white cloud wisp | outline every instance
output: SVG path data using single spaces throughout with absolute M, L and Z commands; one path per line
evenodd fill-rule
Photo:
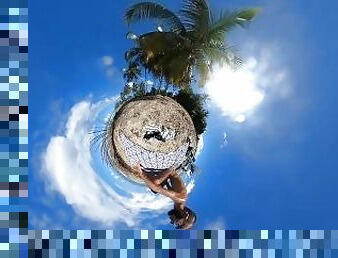
M 42 173 L 50 189 L 60 193 L 64 197 L 67 204 L 71 205 L 76 212 L 83 217 L 110 227 L 116 223 L 124 223 L 129 227 L 137 227 L 142 220 L 153 216 L 157 216 L 167 211 L 171 205 L 171 201 L 167 198 L 152 194 L 144 187 L 143 191 L 136 192 L 129 192 L 125 189 L 125 195 L 118 193 L 106 182 L 97 174 L 92 165 L 92 157 L 90 149 L 90 136 L 88 133 L 93 127 L 98 114 L 102 109 L 108 105 L 113 105 L 112 100 L 107 99 L 94 104 L 89 101 L 83 101 L 73 106 L 67 121 L 64 135 L 55 136 L 51 138 L 45 151 L 42 156 Z

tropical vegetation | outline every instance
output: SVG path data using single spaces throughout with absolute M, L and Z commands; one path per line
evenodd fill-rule
M 125 20 L 129 25 L 144 21 L 155 21 L 157 26 L 156 30 L 138 36 L 131 32 L 127 33 L 127 37 L 135 41 L 135 47 L 130 48 L 125 54 L 125 59 L 128 67 L 124 70 L 124 76 L 126 83 L 121 95 L 119 105 L 133 98 L 142 98 L 143 96 L 160 94 L 171 97 L 183 106 L 189 113 L 194 123 L 197 134 L 203 133 L 206 128 L 206 119 L 208 113 L 205 108 L 206 94 L 195 93 L 192 86 L 196 84 L 204 86 L 215 64 L 228 65 L 235 69 L 241 65 L 242 61 L 234 52 L 233 48 L 228 46 L 226 42 L 227 33 L 237 26 L 245 26 L 259 13 L 259 8 L 246 8 L 234 11 L 221 11 L 217 14 L 211 11 L 207 0 L 184 0 L 182 7 L 177 14 L 158 2 L 143 2 L 137 3 L 128 8 L 125 14 Z
M 199 82 L 200 87 L 204 85 L 215 63 L 229 65 L 235 68 L 239 66 L 242 62 L 240 58 L 234 54 L 233 48 L 228 46 L 226 42 L 226 36 L 234 27 L 247 25 L 259 12 L 259 8 L 246 8 L 234 11 L 221 11 L 217 14 L 211 11 L 207 0 L 184 0 L 182 8 L 176 13 L 170 10 L 160 3 L 152 2 L 142 2 L 135 4 L 128 8 L 125 14 L 125 19 L 128 25 L 146 20 L 152 20 L 156 21 L 158 26 L 157 31 L 149 32 L 139 36 L 129 33 L 128 37 L 134 39 L 136 43 L 136 47 L 130 49 L 126 54 L 126 58 L 129 65 L 128 72 L 136 73 L 140 71 L 140 67 L 144 67 L 156 77 L 169 83 L 181 87 L 189 87 L 194 79 Z

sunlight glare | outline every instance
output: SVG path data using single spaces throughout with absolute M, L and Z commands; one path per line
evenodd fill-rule
M 206 85 L 206 91 L 215 105 L 221 109 L 224 116 L 228 116 L 237 123 L 242 123 L 246 120 L 247 116 L 264 98 L 264 92 L 259 89 L 257 83 L 257 76 L 255 72 L 256 63 L 252 59 L 248 66 L 237 70 L 234 70 L 227 66 L 215 68 Z

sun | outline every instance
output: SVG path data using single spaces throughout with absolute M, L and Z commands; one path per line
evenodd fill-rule
M 229 116 L 234 122 L 242 123 L 247 120 L 247 115 L 260 103 L 264 100 L 264 92 L 259 89 L 257 74 L 255 73 L 256 61 L 255 59 L 251 59 L 244 68 L 234 70 L 228 66 L 216 67 L 210 77 L 206 85 L 206 91 L 213 103 L 221 109 L 224 116 Z

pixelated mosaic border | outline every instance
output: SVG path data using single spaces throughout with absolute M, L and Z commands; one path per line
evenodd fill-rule
M 28 217 L 27 208 L 28 186 L 28 15 L 27 0 L 2 0 L 0 3 L 0 172 L 0 257 L 27 257 L 28 251 Z
M 143 257 L 147 258 L 158 257 L 180 257 L 184 258 L 203 257 L 272 257 L 280 258 L 285 257 L 338 257 L 338 231 L 310 230 L 237 230 L 196 230 L 186 231 L 164 230 L 141 230 L 137 231 L 127 230 L 29 230 L 28 243 L 29 257 Z

